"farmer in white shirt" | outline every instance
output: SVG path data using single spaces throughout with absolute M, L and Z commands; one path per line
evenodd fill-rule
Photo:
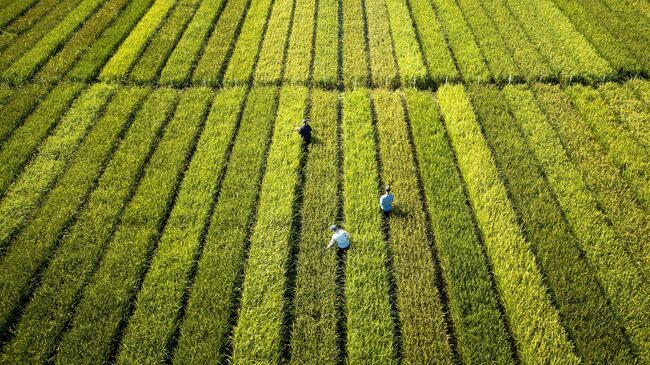
M 349 234 L 344 230 L 337 227 L 336 225 L 333 225 L 329 228 L 334 232 L 331 240 L 327 247 L 327 250 L 336 243 L 338 250 L 347 250 L 350 245 L 349 238 Z
M 389 216 L 391 211 L 392 211 L 392 207 L 394 200 L 394 195 L 390 193 L 390 186 L 386 186 L 385 190 L 385 194 L 381 196 L 379 201 L 381 213 L 385 216 Z

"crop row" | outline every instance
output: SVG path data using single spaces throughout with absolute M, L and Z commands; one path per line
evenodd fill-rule
M 316 12 L 317 0 L 296 0 L 290 36 L 287 48 L 287 57 L 284 77 L 289 83 L 305 82 L 310 80 L 313 49 L 313 42 L 316 30 Z M 332 44 L 332 51 L 337 50 L 337 44 Z M 335 55 L 332 61 L 336 61 L 337 57 Z M 322 25 L 327 27 L 327 24 Z
M 647 101 L 645 102 L 637 98 L 633 91 L 628 88 L 620 87 L 616 84 L 612 83 L 607 83 L 598 88 L 598 90 L 611 106 L 615 108 L 618 114 L 620 122 L 635 135 L 638 140 L 645 146 L 646 150 L 650 150 L 650 126 L 647 122 L 650 113 L 650 109 L 647 105 Z
M 30 84 L 14 90 L 12 97 L 8 100 L 6 104 L 0 107 L 0 112 L 3 116 L 3 122 L 0 126 L 0 145 L 4 144 L 14 131 L 24 123 L 26 118 L 30 115 L 35 108 L 40 98 L 44 96 L 49 90 L 48 85 L 34 84 Z M 0 194 L 4 191 L 9 181 L 0 180 Z
M 51 12 L 56 5 L 62 1 L 60 0 L 43 0 L 37 2 L 37 3 L 19 16 L 8 22 L 6 26 L 2 27 L 3 32 L 0 35 L 0 50 L 2 50 L 10 44 L 12 40 L 19 36 L 22 33 L 27 30 Z M 5 2 L 9 0 L 2 0 Z
M 259 51 L 259 59 L 255 67 L 254 79 L 256 84 L 276 84 L 280 82 L 283 72 L 283 67 L 285 60 L 285 49 L 288 43 L 291 32 L 291 27 L 293 20 L 294 7 L 297 2 L 294 0 L 275 0 L 273 10 L 268 20 L 267 30 L 264 37 L 264 40 Z
M 341 30 L 339 28 L 339 6 L 340 2 L 337 0 L 318 0 L 316 25 L 316 37 L 314 47 L 313 74 L 312 76 L 315 84 L 321 86 L 333 87 L 338 84 L 339 68 L 339 35 Z M 286 70 L 287 79 L 291 80 L 293 71 Z

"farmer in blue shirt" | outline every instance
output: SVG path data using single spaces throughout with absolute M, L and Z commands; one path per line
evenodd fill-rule
M 392 211 L 392 207 L 394 200 L 394 195 L 390 193 L 390 186 L 386 186 L 385 190 L 385 194 L 381 196 L 379 201 L 381 213 L 385 216 L 389 216 L 391 211 Z
M 308 118 L 306 118 L 302 120 L 303 125 L 301 127 L 297 128 L 296 127 L 296 131 L 301 137 L 305 143 L 305 144 L 309 144 L 311 140 L 311 133 L 312 129 L 308 122 Z
M 336 243 L 338 250 L 344 251 L 348 249 L 350 245 L 349 236 L 347 232 L 342 229 L 337 227 L 336 225 L 333 225 L 329 228 L 334 232 L 331 240 L 327 247 L 327 250 Z

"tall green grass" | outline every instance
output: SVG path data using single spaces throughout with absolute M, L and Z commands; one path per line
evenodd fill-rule
M 185 167 L 191 157 L 193 146 L 200 132 L 212 93 L 209 89 L 198 88 L 185 90 L 182 94 L 174 116 L 165 130 L 165 136 L 152 156 L 142 179 L 134 195 L 121 216 L 119 225 L 109 244 L 106 253 L 84 292 L 69 330 L 63 337 L 57 353 L 57 361 L 62 363 L 77 362 L 93 363 L 106 361 L 111 355 L 111 348 L 122 322 L 128 318 L 128 309 L 136 294 L 141 282 L 141 277 L 146 273 L 148 262 L 155 249 L 167 212 L 171 208 L 172 198 L 184 174 Z
M 359 86 L 364 86 L 369 82 L 368 77 L 368 67 L 365 49 L 364 19 L 363 16 L 362 2 L 355 0 L 341 0 L 343 22 L 342 39 L 343 47 L 342 58 L 343 67 L 342 72 L 345 85 L 354 87 Z M 315 69 L 315 73 L 319 72 Z
M 634 363 L 633 351 L 622 326 L 604 292 L 596 274 L 582 253 L 581 247 L 562 211 L 532 152 L 526 144 L 524 137 L 509 112 L 505 97 L 495 87 L 472 87 L 471 92 L 472 100 L 497 163 L 509 188 L 509 195 L 520 217 L 524 231 L 531 244 L 563 321 L 582 359 L 587 363 Z
M 291 30 L 292 17 L 296 1 L 292 0 L 275 0 L 273 10 L 268 20 L 268 25 L 260 51 L 259 57 L 254 74 L 254 82 L 257 84 L 279 84 L 283 76 L 282 72 L 285 59 L 285 46 L 287 48 Z
M 614 83 L 607 83 L 600 86 L 598 90 L 612 107 L 616 109 L 620 122 L 637 137 L 647 150 L 650 150 L 650 123 L 648 123 L 650 116 L 650 109 L 643 101 L 639 100 L 632 91 Z
M 504 321 L 499 310 L 498 298 L 492 287 L 489 269 L 473 221 L 472 213 L 468 205 L 461 179 L 454 161 L 433 95 L 429 93 L 408 88 L 405 92 L 409 119 L 421 174 L 423 187 L 429 211 L 436 247 L 439 253 L 449 301 L 449 314 L 453 322 L 460 360 L 466 363 L 487 363 L 492 362 L 505 364 L 513 362 Z
M 11 41 L 27 30 L 52 12 L 53 8 L 62 0 L 40 0 L 26 11 L 6 24 L 2 29 L 3 31 L 0 35 L 0 50 L 2 50 L 9 45 Z
M 126 88 L 118 91 L 109 105 L 105 113 L 80 147 L 78 152 L 70 162 L 70 166 L 58 181 L 56 185 L 45 199 L 42 205 L 35 213 L 24 230 L 17 236 L 8 253 L 3 258 L 0 267 L 0 276 L 12 279 L 4 281 L 0 287 L 2 301 L 0 307 L 4 309 L 2 313 L 2 328 L 11 318 L 12 312 L 24 297 L 32 284 L 34 274 L 56 250 L 56 243 L 64 228 L 69 225 L 79 211 L 100 175 L 105 165 L 120 142 L 120 137 L 128 127 L 130 116 L 146 94 L 146 90 L 135 88 Z M 15 362 L 29 361 L 35 354 L 38 358 L 38 349 L 27 350 L 18 342 L 14 342 L 5 351 L 5 356 Z
M 650 298 L 648 285 L 646 277 L 620 239 L 607 223 L 606 218 L 599 209 L 595 198 L 584 182 L 583 177 L 570 160 L 557 135 L 537 105 L 531 92 L 520 86 L 507 86 L 504 93 L 518 125 L 522 128 L 526 141 L 540 163 L 547 178 L 590 263 L 601 282 L 617 314 L 621 318 L 631 340 L 638 350 L 641 361 L 648 358 L 649 332 Z
M 396 289 L 402 347 L 401 358 L 406 363 L 424 363 L 449 364 L 453 362 L 440 296 L 436 286 L 436 268 L 434 264 L 426 229 L 426 218 L 420 198 L 418 181 L 407 132 L 404 112 L 399 94 L 378 89 L 372 95 L 377 114 L 377 126 L 380 156 L 382 163 L 382 181 L 390 185 L 395 197 L 395 209 L 389 219 L 390 236 L 389 245 L 391 252 Z
M 96 84 L 79 97 L 52 134 L 39 148 L 38 153 L 24 169 L 17 179 L 7 190 L 3 199 L 0 203 L 0 214 L 3 218 L 0 222 L 0 247 L 9 244 L 8 239 L 23 225 L 42 199 L 43 195 L 56 180 L 77 150 L 80 143 L 94 124 L 98 116 L 114 91 L 115 87 L 103 84 Z
M 486 251 L 492 265 L 495 280 L 517 349 L 518 355 L 522 362 L 542 363 L 560 359 L 567 363 L 577 363 L 581 360 L 573 353 L 573 346 L 560 322 L 559 314 L 553 305 L 543 282 L 542 276 L 530 246 L 517 222 L 517 216 L 508 198 L 506 188 L 501 180 L 488 146 L 482 134 L 467 95 L 461 86 L 442 86 L 437 93 L 441 110 L 457 159 L 485 245 Z
M 366 16 L 365 18 L 367 29 L 368 44 L 370 55 L 371 81 L 374 86 L 394 87 L 397 86 L 398 76 L 394 55 L 393 44 L 393 40 L 391 36 L 391 28 L 388 11 L 386 4 L 386 0 L 379 0 L 377 1 L 362 1 L 365 5 Z M 353 47 L 360 47 L 362 44 L 354 44 Z
M 318 0 L 318 14 L 316 22 L 316 38 L 314 48 L 313 78 L 316 85 L 323 87 L 333 88 L 338 82 L 338 75 L 339 55 L 338 51 L 339 37 L 339 23 L 338 18 L 339 4 L 338 0 Z M 292 76 L 288 70 L 285 74 L 288 78 Z
M 312 62 L 313 46 L 312 42 L 316 26 L 315 11 L 317 0 L 296 0 L 295 11 L 294 17 L 292 23 L 292 27 L 288 45 L 286 65 L 284 79 L 291 83 L 306 83 L 310 78 L 310 66 Z M 334 46 L 334 53 L 336 50 L 336 43 Z M 336 55 L 333 60 L 336 61 Z
M 29 7 L 38 0 L 28 0 L 26 1 L 15 1 L 9 2 L 2 8 L 2 12 L 0 16 L 0 29 L 29 8 Z
M 227 160 L 226 152 L 236 124 L 240 107 L 245 91 L 239 88 L 225 90 L 217 94 L 203 132 L 197 145 L 197 150 L 190 164 L 180 189 L 179 194 L 161 238 L 156 252 L 137 298 L 135 311 L 128 324 L 117 358 L 117 363 L 162 363 L 168 355 L 167 347 L 178 324 L 176 320 L 190 274 L 202 237 L 216 193 L 217 183 L 223 173 Z
M 112 233 L 124 207 L 130 199 L 146 163 L 157 144 L 163 128 L 176 103 L 176 92 L 161 88 L 151 93 L 139 111 L 118 149 L 112 158 L 76 221 L 60 239 L 59 248 L 43 272 L 41 285 L 35 290 L 31 302 L 24 308 L 21 320 L 14 331 L 14 339 L 5 348 L 8 356 L 28 356 L 33 359 L 48 359 L 54 352 L 67 323 L 72 319 L 75 307 L 81 297 L 81 293 L 106 249 L 106 241 Z
M 350 234 L 351 248 L 347 251 L 346 276 L 347 346 L 348 362 L 353 363 L 396 363 L 397 345 L 394 341 L 393 327 L 390 304 L 387 262 L 388 258 L 381 230 L 381 221 L 378 205 L 379 194 L 374 135 L 368 91 L 364 89 L 357 89 L 344 94 L 343 125 L 343 141 L 344 211 L 345 218 L 344 229 Z
M 307 88 L 289 86 L 281 89 L 272 142 L 266 162 L 266 173 L 262 181 L 258 206 L 258 215 L 250 240 L 250 248 L 245 268 L 241 301 L 233 341 L 233 363 L 245 364 L 259 362 L 276 363 L 280 361 L 282 336 L 286 335 L 282 330 L 285 314 L 289 307 L 284 298 L 287 282 L 286 272 L 290 264 L 290 241 L 296 186 L 298 182 L 298 170 L 302 144 L 301 138 L 293 131 L 297 122 L 304 116 L 307 94 Z
M 269 88 L 255 88 L 250 91 L 240 124 L 238 134 L 229 159 L 228 166 L 206 238 L 204 251 L 198 265 L 196 276 L 187 307 L 184 321 L 180 324 L 180 336 L 173 360 L 174 363 L 194 363 L 223 362 L 230 339 L 232 326 L 231 319 L 234 310 L 233 299 L 238 293 L 244 264 L 246 241 L 255 212 L 255 205 L 266 150 L 271 136 L 276 98 L 276 90 Z
M 402 83 L 424 86 L 429 82 L 429 79 L 420 48 L 416 36 L 414 25 L 410 15 L 407 0 L 387 0 L 386 2 L 390 20 L 390 27 L 392 34 L 396 58 L 399 68 L 399 72 Z
M 34 109 L 42 97 L 49 92 L 50 86 L 41 84 L 30 84 L 17 88 L 9 102 L 0 108 L 0 113 L 3 119 L 0 125 L 0 147 L 9 138 L 16 128 L 20 126 L 24 120 Z M 0 188 L 0 192 L 5 189 Z
M 314 130 L 305 168 L 304 198 L 301 216 L 302 226 L 296 263 L 296 282 L 293 309 L 294 321 L 291 333 L 291 362 L 297 364 L 309 363 L 334 364 L 341 354 L 338 344 L 337 320 L 341 314 L 337 312 L 337 284 L 336 280 L 337 258 L 334 252 L 324 252 L 323 247 L 331 238 L 330 232 L 327 228 L 336 221 L 338 208 L 337 156 L 338 152 L 337 137 L 338 93 L 313 89 L 312 93 L 310 123 Z

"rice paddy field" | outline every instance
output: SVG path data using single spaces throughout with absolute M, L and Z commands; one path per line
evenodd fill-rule
M 650 3 L 646 0 L 0 0 L 0 364 L 650 364 L 650 80 Z M 334 223 L 349 232 L 352 248 L 344 253 L 326 249 Z M 378 199 L 387 184 L 395 194 L 395 209 L 389 218 L 380 215 Z M 312 144 L 304 145 L 294 130 L 308 117 L 313 129 Z

